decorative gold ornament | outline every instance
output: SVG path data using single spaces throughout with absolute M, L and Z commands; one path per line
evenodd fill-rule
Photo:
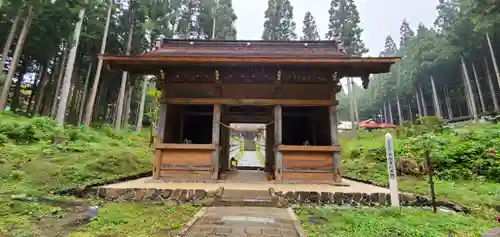
M 280 81 L 281 79 L 281 70 L 278 70 L 277 75 L 277 80 Z
M 219 81 L 219 71 L 217 70 L 215 70 L 215 77 L 216 81 Z

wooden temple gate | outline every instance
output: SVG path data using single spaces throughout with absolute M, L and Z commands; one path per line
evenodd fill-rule
M 266 170 L 273 172 L 276 182 L 341 182 L 340 165 L 340 148 L 337 129 L 337 105 L 336 94 L 341 91 L 340 77 L 361 77 L 366 88 L 370 74 L 388 72 L 398 58 L 368 58 L 347 56 L 335 41 L 243 41 L 175 40 L 162 40 L 153 52 L 132 56 L 101 56 L 109 69 L 126 70 L 133 74 L 157 74 L 156 86 L 162 93 L 158 124 L 156 152 L 153 164 L 153 177 L 157 179 L 178 176 L 191 176 L 198 180 L 218 180 L 221 174 L 229 169 L 230 138 L 229 123 L 248 122 L 268 124 L 266 131 Z

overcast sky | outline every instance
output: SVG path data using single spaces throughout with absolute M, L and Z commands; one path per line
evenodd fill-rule
M 361 16 L 361 28 L 365 30 L 362 35 L 362 39 L 369 50 L 368 56 L 378 56 L 379 52 L 383 49 L 385 37 L 389 34 L 399 43 L 399 28 L 403 19 L 406 19 L 414 30 L 420 22 L 426 25 L 431 25 L 436 17 L 436 8 L 437 0 L 355 0 Z M 233 6 L 238 17 L 236 25 L 239 40 L 256 40 L 261 39 L 263 30 L 264 16 L 268 0 L 233 0 Z M 297 24 L 296 33 L 301 36 L 303 18 L 307 11 L 311 11 L 316 20 L 319 30 L 320 36 L 323 38 L 327 30 L 328 22 L 328 9 L 331 0 L 291 0 L 294 10 L 294 19 Z

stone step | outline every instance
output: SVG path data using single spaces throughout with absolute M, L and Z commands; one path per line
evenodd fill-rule
M 243 206 L 266 207 L 276 207 L 276 201 L 272 199 L 272 198 L 268 190 L 236 190 L 224 189 L 221 197 L 216 200 L 214 204 L 216 206 Z
M 260 200 L 271 200 L 271 196 L 269 190 L 238 190 L 224 189 L 222 193 L 222 199 L 241 199 Z
M 215 201 L 214 206 L 231 206 L 236 207 L 234 206 L 245 207 L 276 207 L 276 202 L 269 200 L 248 199 L 226 199 L 222 198 L 220 199 Z

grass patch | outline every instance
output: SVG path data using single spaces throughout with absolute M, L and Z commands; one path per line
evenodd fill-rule
M 108 203 L 99 211 L 99 217 L 88 224 L 69 235 L 69 237 L 92 237 L 96 236 L 117 237 L 142 237 L 169 236 L 179 230 L 200 208 L 189 205 L 184 205 L 173 207 L 169 207 L 156 205 L 138 204 L 122 204 Z
M 151 169 L 152 154 L 149 148 L 147 134 L 140 134 L 129 132 L 117 133 L 109 126 L 103 126 L 98 129 L 91 129 L 67 126 L 63 128 L 57 127 L 54 121 L 48 118 L 37 117 L 32 119 L 3 113 L 0 117 L 0 174 L 0 189 L 2 193 L 7 194 L 25 193 L 32 195 L 41 195 L 65 188 L 83 186 L 93 183 L 148 171 Z M 56 145 L 52 143 L 53 138 L 60 140 Z
M 494 172 L 495 164 L 490 162 L 496 162 L 500 168 L 500 158 L 485 156 L 487 149 L 500 149 L 500 142 L 496 142 L 497 138 L 488 137 L 488 135 L 500 130 L 497 125 L 481 125 L 470 127 L 463 127 L 450 131 L 427 133 L 428 138 L 416 135 L 410 136 L 396 135 L 401 132 L 395 130 L 372 132 L 360 132 L 357 140 L 341 139 L 342 151 L 342 168 L 346 176 L 372 181 L 381 184 L 388 184 L 387 167 L 385 159 L 384 136 L 385 132 L 391 132 L 394 136 L 397 160 L 404 159 L 413 160 L 417 163 L 423 161 L 421 142 L 426 139 L 432 142 L 432 153 L 431 158 L 436 170 L 435 185 L 436 194 L 439 199 L 451 201 L 471 208 L 476 215 L 491 219 L 499 214 L 494 209 L 500 207 L 500 184 L 486 177 L 491 173 L 481 173 L 481 162 L 486 162 L 485 169 Z M 398 185 L 401 190 L 429 196 L 430 192 L 426 173 L 412 175 L 398 175 Z M 470 166 L 470 159 L 474 159 L 479 165 L 477 169 Z M 471 141 L 463 141 L 469 137 Z M 441 168 L 446 165 L 450 168 Z M 459 135 L 455 131 L 460 131 Z
M 94 237 L 98 236 L 115 237 L 129 236 L 134 237 L 169 236 L 179 230 L 185 222 L 192 217 L 199 208 L 195 206 L 184 205 L 173 207 L 145 204 L 115 203 L 106 203 L 100 208 L 98 217 L 90 222 L 86 220 L 86 214 L 87 206 L 61 205 L 25 202 L 12 200 L 0 200 L 0 236 L 15 237 L 58 236 L 83 237 Z
M 125 131 L 118 133 L 107 124 L 94 129 L 70 126 L 59 127 L 52 119 L 41 117 L 27 118 L 3 111 L 0 115 L 0 186 L 0 236 L 15 237 L 58 236 L 80 237 L 84 236 L 115 237 L 129 236 L 133 237 L 150 236 L 170 236 L 171 232 L 178 230 L 185 221 L 194 215 L 198 208 L 194 206 L 185 206 L 169 207 L 156 205 L 140 204 L 103 203 L 98 218 L 88 223 L 84 218 L 86 214 L 86 206 L 71 205 L 67 206 L 51 203 L 40 203 L 11 200 L 12 195 L 23 194 L 30 196 L 48 196 L 52 193 L 62 189 L 79 187 L 125 176 L 151 171 L 152 153 L 149 146 L 149 138 L 147 132 L 139 134 L 131 131 Z M 54 197 L 58 200 L 71 200 L 75 198 Z
M 297 216 L 302 222 L 302 226 L 309 236 L 313 237 L 320 236 L 358 237 L 381 237 L 404 236 L 441 237 L 448 236 L 451 232 L 452 236 L 479 236 L 495 227 L 494 221 L 490 221 L 460 214 L 452 213 L 437 213 L 435 214 L 428 210 L 412 208 L 391 209 L 369 208 L 346 210 L 341 210 L 325 207 L 320 208 L 300 208 L 296 209 Z

